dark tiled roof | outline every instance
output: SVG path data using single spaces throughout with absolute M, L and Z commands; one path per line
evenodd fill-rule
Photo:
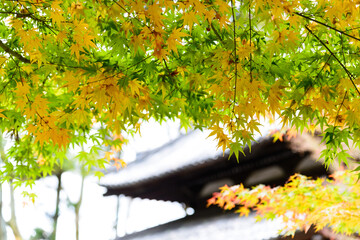
M 193 217 L 192 216 L 162 225 L 143 231 L 125 236 L 117 239 L 118 240 L 188 240 L 200 240 L 204 239 L 209 240 L 234 239 L 255 240 L 269 239 L 277 237 L 279 235 L 278 231 L 281 226 L 281 221 L 277 220 L 271 221 L 265 221 L 255 222 L 254 214 L 247 217 L 239 217 L 239 214 L 230 213 L 213 216 Z
M 253 177 L 260 174 L 268 179 L 261 178 L 262 183 L 273 185 L 283 184 L 295 171 L 305 174 L 309 173 L 296 170 L 297 166 L 309 157 L 309 151 L 294 151 L 290 141 L 278 141 L 274 143 L 270 137 L 261 138 L 252 144 L 250 153 L 248 148 L 244 149 L 246 157 L 241 154 L 238 161 L 233 157 L 229 159 L 227 151 L 223 156 L 222 150 L 216 148 L 217 143 L 208 138 L 209 132 L 193 131 L 174 140 L 157 149 L 138 155 L 138 159 L 120 171 L 107 174 L 101 181 L 101 185 L 107 188 L 105 195 L 118 195 L 122 194 L 133 197 L 182 202 L 198 210 L 205 206 L 204 199 L 210 197 L 210 190 L 216 191 L 218 186 L 214 186 L 221 181 L 229 181 L 228 185 L 243 182 L 248 187 L 259 182 Z M 324 169 L 320 164 L 310 166 L 313 172 L 309 176 L 318 176 L 324 174 Z M 257 172 L 270 167 L 275 168 L 274 175 Z
M 113 172 L 108 174 L 102 178 L 100 185 L 110 188 L 138 184 L 153 178 L 160 178 L 166 175 L 172 174 L 173 172 L 180 171 L 185 168 L 203 164 L 203 163 L 215 160 L 223 155 L 222 151 L 217 149 L 216 142 L 207 137 L 210 132 L 203 132 L 196 130 L 198 131 L 193 131 L 174 140 L 157 149 L 141 153 L 137 155 L 137 159 L 126 167 L 118 172 Z

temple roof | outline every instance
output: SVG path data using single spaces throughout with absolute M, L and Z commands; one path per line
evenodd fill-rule
M 240 218 L 238 214 L 221 214 L 216 216 L 210 217 L 208 216 L 199 218 L 199 217 L 192 218 L 190 217 L 165 224 L 146 230 L 119 238 L 118 240 L 157 240 L 159 239 L 174 240 L 184 239 L 189 240 L 199 240 L 204 239 L 208 240 L 231 239 L 236 239 L 257 240 L 268 239 L 279 236 L 278 232 L 281 222 L 277 220 L 275 221 L 263 221 L 256 223 L 253 215 L 247 218 Z
M 249 186 L 257 183 L 280 184 L 287 180 L 290 175 L 294 174 L 301 162 L 309 162 L 310 153 L 306 150 L 302 151 L 294 150 L 289 140 L 275 142 L 269 137 L 260 138 L 252 144 L 250 153 L 248 146 L 244 150 L 246 157 L 241 154 L 238 161 L 233 155 L 230 159 L 228 152 L 223 153 L 219 148 L 217 151 L 217 143 L 208 138 L 209 132 L 202 132 L 197 130 L 181 136 L 156 149 L 138 154 L 136 160 L 120 171 L 107 174 L 101 181 L 101 185 L 107 188 L 106 195 L 118 195 L 122 194 L 127 196 L 161 200 L 182 202 L 196 208 L 196 202 L 202 201 L 207 198 L 212 191 L 216 191 L 217 187 L 227 184 L 234 184 L 242 182 Z M 320 164 L 315 164 L 319 169 L 310 165 L 310 170 L 315 171 L 320 170 L 320 174 L 325 174 Z M 257 171 L 266 168 L 271 169 L 266 173 Z
M 160 240 L 158 239 L 175 240 L 183 239 L 190 240 L 208 240 L 231 239 L 262 240 L 300 240 L 323 239 L 319 236 L 312 238 L 315 233 L 313 227 L 306 233 L 300 231 L 295 233 L 294 237 L 285 237 L 280 235 L 279 230 L 281 229 L 282 223 L 280 219 L 276 219 L 272 221 L 266 220 L 256 222 L 255 214 L 251 213 L 248 217 L 239 217 L 239 215 L 235 213 L 227 213 L 225 214 L 219 214 L 211 216 L 207 215 L 199 216 L 191 216 L 139 232 L 127 235 L 116 239 L 117 240 Z
M 222 151 L 217 149 L 216 142 L 207 137 L 210 133 L 197 130 L 184 134 L 160 147 L 149 151 L 138 153 L 136 157 L 136 161 L 130 163 L 126 168 L 122 169 L 118 172 L 111 172 L 101 179 L 101 185 L 109 188 L 126 186 L 130 185 L 139 184 L 142 182 L 148 181 L 151 179 L 160 178 L 178 171 L 182 171 L 187 168 L 203 164 L 203 163 L 215 160 L 223 155 Z

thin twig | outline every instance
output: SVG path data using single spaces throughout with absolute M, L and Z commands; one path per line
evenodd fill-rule
M 98 82 L 103 81 L 116 76 L 130 69 L 145 61 L 151 57 L 153 56 L 151 55 L 147 56 L 149 57 L 144 58 L 138 62 L 132 65 L 131 65 L 124 70 L 123 71 L 123 72 L 119 72 L 114 74 L 98 80 L 86 83 L 87 84 L 81 84 L 78 86 L 87 85 Z
M 235 71 L 235 75 L 234 80 L 235 78 L 234 91 L 233 108 L 233 112 L 235 116 L 235 107 L 237 91 L 237 55 L 236 51 L 237 47 L 236 38 L 236 20 L 234 10 L 235 5 L 234 4 L 233 0 L 231 0 L 231 5 L 233 21 L 233 32 L 234 50 L 234 57 Z
M 339 115 L 340 110 L 344 103 L 344 101 L 347 95 L 348 91 L 346 91 L 343 98 L 341 103 L 337 111 L 337 112 L 334 123 L 334 127 L 336 126 L 337 119 Z M 335 128 L 333 128 L 333 132 L 334 134 L 334 130 Z
M 326 65 L 326 63 L 327 65 L 332 55 L 329 55 L 329 56 L 325 63 L 322 67 L 320 71 L 318 73 L 315 78 L 316 81 L 317 79 L 322 71 L 323 71 Z M 320 84 L 321 86 L 321 83 Z
M 185 97 L 186 99 L 186 97 L 176 84 L 176 82 L 174 78 L 171 74 L 171 72 L 169 68 L 165 59 L 163 59 L 164 64 L 166 69 L 167 69 L 169 77 L 172 80 L 174 88 L 176 88 L 173 90 L 166 96 L 165 97 L 166 99 L 168 95 L 169 96 L 171 96 L 174 91 L 176 89 L 179 92 L 181 96 Z
M 250 30 L 249 28 L 250 33 L 250 37 L 249 35 L 250 41 L 250 82 L 254 81 L 253 80 L 252 73 L 252 55 L 251 51 L 252 39 L 252 32 L 251 17 L 251 1 L 249 1 L 249 8 L 248 12 L 249 11 L 248 15 L 249 19 L 249 24 Z
M 219 33 L 215 28 L 211 22 L 210 25 L 211 28 L 214 32 L 216 36 L 220 41 L 224 46 L 225 44 Z
M 322 44 L 336 60 L 345 71 L 347 74 L 349 78 L 356 90 L 359 95 L 360 95 L 360 91 L 358 89 L 355 83 L 354 82 L 354 76 L 352 74 L 346 67 L 337 57 L 329 48 L 320 38 L 316 35 L 306 26 L 304 27 Z
M 342 54 L 344 63 L 345 65 L 346 61 L 344 51 L 343 36 L 344 35 L 340 34 L 341 42 L 342 50 Z
M 294 12 L 294 14 L 295 14 L 302 17 L 315 22 L 319 24 L 329 28 L 333 30 L 343 34 L 353 39 L 360 41 L 360 38 L 358 38 L 349 34 L 347 34 L 347 33 L 343 31 L 330 26 L 315 19 L 309 17 L 297 12 Z

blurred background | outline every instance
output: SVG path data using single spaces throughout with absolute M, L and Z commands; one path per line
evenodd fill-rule
M 229 150 L 217 149 L 217 143 L 209 137 L 210 131 L 182 130 L 179 122 L 169 121 L 160 124 L 150 121 L 142 125 L 140 132 L 132 136 L 123 135 L 128 142 L 123 146 L 120 156 L 115 156 L 127 163 L 127 167 L 119 169 L 110 165 L 101 180 L 92 174 L 85 173 L 83 169 L 72 162 L 64 162 L 63 168 L 52 175 L 39 180 L 33 188 L 19 187 L 14 190 L 7 184 L 2 184 L 2 213 L 4 220 L 10 223 L 6 226 L 4 240 L 36 239 L 93 240 L 121 239 L 128 240 L 146 239 L 151 240 L 161 239 L 172 240 L 184 239 L 192 240 L 242 237 L 247 240 L 280 239 L 282 223 L 280 219 L 256 222 L 255 216 L 251 213 L 248 217 L 240 217 L 233 211 L 225 211 L 217 207 L 207 207 L 207 200 L 224 184 L 232 185 L 242 182 L 247 188 L 262 183 L 275 186 L 285 183 L 289 177 L 296 172 L 312 176 L 323 176 L 327 174 L 322 164 L 316 161 L 321 149 L 317 147 L 320 141 L 317 137 L 309 134 L 298 136 L 289 130 L 273 131 L 275 125 L 265 124 L 259 129 L 265 136 L 258 135 L 250 148 L 244 148 L 246 157 L 240 153 L 238 161 L 234 156 L 229 157 Z M 294 239 L 323 239 L 313 238 L 314 230 L 307 233 L 297 233 Z M 25 192 L 37 194 L 34 204 Z M 76 155 L 82 149 L 72 149 L 69 156 Z M 85 147 L 87 151 L 91 151 L 91 145 Z M 275 137 L 282 141 L 274 141 Z M 22 236 L 16 239 L 15 235 Z M 19 233 L 14 234 L 18 228 Z

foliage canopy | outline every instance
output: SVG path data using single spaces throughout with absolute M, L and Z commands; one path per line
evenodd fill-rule
M 349 235 L 359 232 L 359 204 L 360 190 L 356 175 L 348 171 L 337 171 L 332 176 L 331 180 L 318 179 L 313 180 L 299 174 L 293 175 L 284 186 L 273 188 L 268 186 L 260 185 L 251 189 L 244 188 L 243 184 L 230 187 L 226 186 L 222 187 L 220 193 L 214 193 L 214 196 L 208 200 L 209 205 L 215 204 L 227 210 L 230 210 L 236 207 L 238 213 L 242 216 L 247 216 L 253 209 L 258 214 L 257 219 L 272 219 L 281 217 L 284 226 L 282 228 L 285 235 L 294 235 L 296 230 L 301 229 L 306 231 L 313 225 L 317 231 L 329 226 L 333 231 Z
M 348 144 L 349 139 L 358 144 L 360 119 L 358 115 L 360 103 L 358 60 L 360 20 L 358 1 L 323 0 L 319 1 L 302 0 L 284 1 L 245 0 L 241 1 L 215 0 L 98 0 L 88 1 L 0 0 L 0 97 L 1 101 L 0 128 L 14 138 L 14 144 L 7 153 L 9 159 L 1 172 L 2 179 L 35 179 L 41 174 L 48 174 L 65 156 L 65 152 L 69 145 L 83 145 L 89 138 L 95 145 L 88 151 L 82 151 L 77 158 L 89 167 L 103 167 L 109 160 L 121 165 L 121 160 L 111 156 L 118 151 L 122 141 L 121 131 L 138 131 L 142 122 L 154 117 L 158 122 L 168 118 L 179 118 L 183 127 L 210 128 L 218 141 L 218 146 L 223 149 L 229 148 L 237 155 L 243 146 L 251 141 L 260 124 L 260 119 L 280 118 L 282 124 L 299 130 L 320 128 L 328 147 L 323 153 L 328 164 L 336 157 L 346 161 L 347 155 L 342 143 Z M 110 145 L 114 147 L 101 160 L 96 158 L 100 145 Z

